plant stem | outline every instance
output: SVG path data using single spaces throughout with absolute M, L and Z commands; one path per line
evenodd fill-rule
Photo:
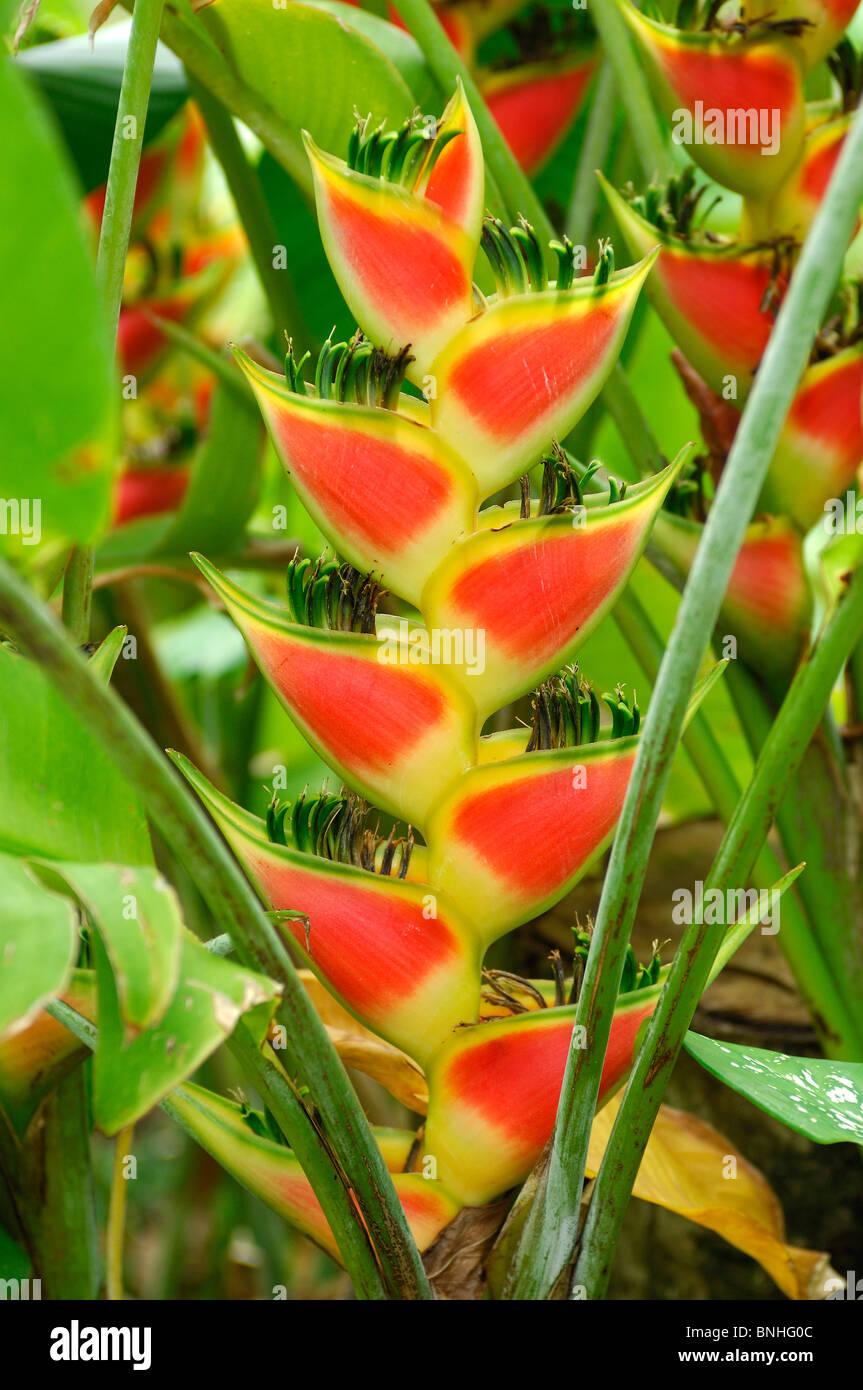
M 303 323 L 299 305 L 288 268 L 278 269 L 273 264 L 278 235 L 260 182 L 245 153 L 232 117 L 222 104 L 193 75 L 189 74 L 190 89 L 205 123 L 209 143 L 224 173 L 226 181 L 247 237 L 260 282 L 268 301 L 275 334 L 280 342 L 283 332 L 303 343 L 308 343 L 308 331 Z
M 797 943 L 784 930 L 780 939 L 799 982 L 816 982 L 825 974 L 832 984 L 831 996 L 815 989 L 813 1017 L 820 1032 L 826 1028 L 825 1050 L 829 1055 L 856 1061 L 863 1055 L 863 946 L 860 935 L 863 915 L 856 851 L 860 823 L 823 727 L 799 766 L 792 795 L 786 797 L 776 811 L 776 824 L 786 857 L 792 862 L 807 859 L 807 872 L 799 881 L 800 896 L 812 927 L 795 964 L 791 954 Z M 769 736 L 774 714 L 767 698 L 752 674 L 739 664 L 729 673 L 729 691 L 753 754 L 757 756 Z M 849 834 L 856 840 L 850 860 L 847 851 Z M 821 809 L 817 820 L 808 811 L 815 804 Z
M 609 860 L 576 1015 L 574 1036 L 585 1041 L 569 1053 L 549 1160 L 526 1224 L 522 1258 L 513 1285 L 516 1298 L 548 1297 L 575 1250 L 589 1137 L 622 969 L 672 760 L 697 672 L 716 622 L 731 573 L 797 385 L 839 273 L 863 193 L 863 119 L 857 115 L 801 255 L 740 422 L 681 601 L 675 625 L 659 671 Z
M 461 80 L 477 125 L 487 166 L 506 203 L 511 217 L 521 212 L 540 235 L 540 242 L 554 238 L 554 229 L 530 181 L 518 165 L 497 124 L 491 114 L 470 72 L 456 51 L 427 0 L 395 0 L 395 6 L 418 45 L 438 82 L 445 92 L 453 90 L 457 79 Z
M 860 1018 L 847 1006 L 835 978 L 827 966 L 809 920 L 797 897 L 797 887 L 787 892 L 783 900 L 780 945 L 792 971 L 797 989 L 811 1016 L 826 1054 L 838 1059 L 855 1060 L 863 1053 L 863 1037 Z M 720 819 L 729 825 L 741 796 L 741 787 L 702 709 L 697 710 L 681 738 Z M 612 615 L 652 685 L 655 681 L 664 647 L 646 612 L 629 587 L 619 599 Z M 764 844 L 753 869 L 753 882 L 758 889 L 770 889 L 786 872 L 768 843 Z M 792 864 L 807 856 L 804 848 L 794 852 L 782 836 L 784 849 Z M 734 700 L 734 683 L 738 670 L 732 665 L 726 676 Z M 767 725 L 755 747 L 755 756 L 770 728 L 770 715 L 766 713 Z M 759 691 L 748 692 L 745 703 L 748 710 L 759 697 Z M 776 820 L 781 836 L 781 808 Z
M 620 1229 L 639 1165 L 680 1048 L 710 974 L 711 968 L 727 926 L 692 924 L 687 927 L 637 1057 L 594 1185 L 573 1281 L 588 1298 L 602 1298 L 606 1290 Z M 714 887 L 724 891 L 746 881 L 764 837 L 794 778 L 816 729 L 833 685 L 863 631 L 863 570 L 857 571 L 816 647 L 797 672 L 760 755 L 753 776 L 727 830 L 705 885 L 705 892 Z
M 220 931 L 228 932 L 243 963 L 283 983 L 283 997 L 278 1016 L 284 1021 L 289 1042 L 285 1055 L 286 1065 L 308 1087 L 328 1143 L 341 1164 L 364 1219 L 391 1297 L 421 1298 L 430 1296 L 426 1276 L 382 1156 L 342 1065 L 299 978 L 282 939 L 267 918 L 249 884 L 194 797 L 111 686 L 99 683 L 50 612 L 5 562 L 0 562 L 0 623 L 39 662 L 51 682 L 85 727 L 90 729 L 142 801 L 155 824 L 190 871 Z M 296 1148 L 293 1132 L 287 1136 Z
M 111 343 L 116 339 L 122 296 L 127 251 L 154 64 L 164 0 L 135 0 L 117 113 L 97 254 L 97 278 L 102 288 L 107 326 Z
M 149 101 L 150 88 L 164 0 L 138 0 L 134 8 L 118 105 L 97 254 L 97 280 L 103 296 L 107 336 L 112 345 L 116 342 L 134 200 Z M 72 551 L 65 574 L 62 603 L 63 619 L 80 645 L 88 641 L 95 551 L 93 547 L 78 547 Z
M 107 1228 L 107 1297 L 109 1301 L 123 1301 L 123 1273 L 127 1179 L 124 1172 L 125 1160 L 130 1153 L 134 1130 L 134 1123 L 121 1130 L 115 1140 L 114 1156 Z
M 790 797 L 777 814 L 777 828 L 790 864 L 808 857 L 808 872 L 786 897 L 781 945 L 801 997 L 810 1012 L 825 1053 L 838 1059 L 855 1060 L 863 1049 L 859 1001 L 863 991 L 847 999 L 846 971 L 831 971 L 826 963 L 838 938 L 847 938 L 859 919 L 859 902 L 838 910 L 833 900 L 839 884 L 836 875 L 818 873 L 819 865 L 812 862 L 816 846 L 824 860 L 828 857 L 830 834 L 808 820 L 803 838 L 793 832 L 795 809 Z M 659 446 L 623 372 L 611 376 L 602 395 L 640 476 L 648 476 L 664 463 Z M 682 739 L 721 819 L 727 824 L 740 795 L 739 786 L 702 712 L 697 712 Z M 755 757 L 773 719 L 763 692 L 738 663 L 731 666 L 725 680 Z M 634 655 L 654 684 L 663 648 L 655 632 L 649 637 L 647 616 L 629 587 L 613 611 Z M 781 876 L 782 868 L 766 844 L 759 863 L 758 887 L 771 885 Z M 811 749 L 798 776 L 805 777 Z M 799 805 L 810 804 L 805 794 L 797 798 Z M 852 975 L 860 971 L 858 951 Z M 837 931 L 836 922 L 848 923 L 843 931 Z
M 591 0 L 591 16 L 601 39 L 603 49 L 613 70 L 620 99 L 627 113 L 629 129 L 643 170 L 648 180 L 667 178 L 674 169 L 644 74 L 625 22 L 614 0 Z
M 19 1174 L 22 1192 L 22 1212 L 46 1299 L 92 1300 L 97 1296 L 99 1281 L 98 1241 L 84 1066 L 78 1066 L 47 1099 L 38 1132 L 29 1135 L 22 1149 Z
M 605 166 L 612 137 L 617 96 L 614 73 L 609 60 L 602 63 L 593 91 L 589 118 L 580 152 L 566 220 L 566 232 L 575 244 L 587 246 L 592 236 L 598 200 L 598 184 L 594 171 Z

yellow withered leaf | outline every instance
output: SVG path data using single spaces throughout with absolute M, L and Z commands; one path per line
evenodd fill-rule
M 777 1197 L 763 1175 L 738 1152 L 732 1143 L 709 1125 L 683 1112 L 663 1104 L 659 1112 L 633 1188 L 633 1196 L 669 1209 L 713 1231 L 758 1262 L 791 1300 L 811 1300 L 826 1297 L 827 1283 L 833 1274 L 827 1254 L 786 1244 L 783 1213 Z M 593 1123 L 587 1172 L 596 1174 L 622 1098 L 618 1095 L 598 1113 Z

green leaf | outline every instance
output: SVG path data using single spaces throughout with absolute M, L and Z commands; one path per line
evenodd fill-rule
M 216 0 L 199 11 L 199 17 L 236 73 L 252 89 L 294 130 L 307 129 L 322 148 L 342 154 L 355 123 L 354 106 L 359 101 L 376 122 L 399 123 L 410 115 L 415 103 L 408 85 L 382 51 L 364 35 L 325 12 L 293 0 L 283 9 L 274 9 L 272 0 Z
M 0 787 L 0 851 L 81 862 L 106 861 L 127 864 L 152 863 L 152 853 L 147 826 L 139 801 L 94 737 L 80 724 L 34 663 L 5 647 L 0 647 Z
M 261 1037 L 280 987 L 272 981 L 208 952 L 190 933 L 184 932 L 181 943 L 180 979 L 175 994 L 157 1026 L 138 1034 L 128 1046 L 113 971 L 100 939 L 94 942 L 98 983 L 99 1037 L 94 1060 L 94 1118 L 108 1136 L 139 1119 L 201 1065 L 232 1032 L 241 1015 L 257 1011 L 257 1037 Z
M 264 433 L 259 411 L 253 401 L 246 405 L 226 385 L 219 383 L 213 395 L 208 433 L 195 455 L 189 486 L 181 508 L 157 546 L 157 554 L 184 555 L 191 549 L 202 549 L 209 553 L 228 554 L 232 542 L 241 535 L 255 508 L 260 488 Z
M 117 626 L 105 638 L 91 657 L 92 668 L 100 674 L 106 684 L 110 681 L 111 675 L 122 650 L 128 631 L 125 626 Z
M 848 1063 L 818 1058 L 799 1058 L 765 1050 L 723 1043 L 688 1031 L 684 1044 L 688 1052 L 710 1073 L 790 1128 L 818 1143 L 863 1142 L 863 1062 Z
M 309 0 L 310 7 L 332 15 L 341 23 L 365 36 L 381 51 L 397 70 L 410 89 L 417 106 L 426 114 L 440 114 L 450 93 L 443 94 L 416 41 L 408 32 L 379 15 L 353 5 L 342 3 L 338 0 Z
M 150 1028 L 161 1020 L 177 988 L 183 933 L 180 905 L 171 887 L 157 870 L 147 867 L 106 864 L 73 864 L 53 865 L 44 861 L 39 866 L 50 884 L 59 879 L 83 904 L 100 934 L 114 975 L 118 1004 L 127 1031 Z
M 53 127 L 39 100 L 10 59 L 0 61 L 0 125 L 15 136 L 6 141 L 0 208 L 0 280 L 4 288 L 4 330 L 0 344 L 0 380 L 3 384 L 0 439 L 0 545 L 26 558 L 41 538 L 90 541 L 107 521 L 119 394 L 92 263 L 84 238 L 78 195 Z
M 20 860 L 0 853 L 0 898 L 3 908 L 0 918 L 0 1036 L 14 1024 L 24 1027 L 39 1010 L 43 1001 L 62 991 L 71 977 L 78 948 L 77 918 L 70 902 L 37 882 Z
M 82 35 L 33 47 L 21 53 L 19 61 L 33 77 L 53 109 L 85 192 L 90 192 L 106 183 L 131 21 L 102 30 L 91 49 L 89 37 Z M 144 147 L 156 138 L 188 98 L 188 90 L 182 65 L 162 44 L 157 50 L 144 135 Z

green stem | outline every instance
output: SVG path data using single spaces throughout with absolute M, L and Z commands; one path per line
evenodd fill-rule
M 607 59 L 601 66 L 593 91 L 589 117 L 580 153 L 566 220 L 566 232 L 575 244 L 587 246 L 591 238 L 595 222 L 599 191 L 595 171 L 605 166 L 612 138 L 617 97 L 614 72 Z
M 602 1298 L 607 1287 L 618 1237 L 632 1188 L 658 1110 L 684 1038 L 705 987 L 727 926 L 691 924 L 687 927 L 639 1051 L 594 1185 L 573 1282 L 590 1299 Z M 760 755 L 753 776 L 727 830 L 705 885 L 705 892 L 714 887 L 724 891 L 747 880 L 761 844 L 778 809 L 789 790 L 816 729 L 836 679 L 863 632 L 863 570 L 857 571 L 816 647 L 797 672 Z
M 628 125 L 642 168 L 648 180 L 665 179 L 673 172 L 673 166 L 645 77 L 643 67 L 639 60 L 625 22 L 614 0 L 591 0 L 590 13 L 600 37 L 604 51 L 613 70 L 620 99 L 628 117 Z
M 808 917 L 798 901 L 797 886 L 783 898 L 782 925 L 779 943 L 791 969 L 799 993 L 812 1018 L 825 1053 L 838 1059 L 855 1060 L 863 1053 L 860 1012 L 848 1007 L 818 943 Z M 741 787 L 702 709 L 696 712 L 681 738 L 719 817 L 726 825 L 730 824 L 741 795 Z M 612 615 L 652 685 L 655 681 L 665 648 L 648 615 L 630 588 L 620 597 Z M 753 869 L 753 882 L 758 889 L 769 889 L 786 871 L 769 844 L 764 844 Z M 781 808 L 776 820 L 789 862 L 796 863 L 807 857 L 807 850 L 798 846 L 793 849 L 782 834 Z M 745 701 L 734 701 L 749 709 L 760 700 L 758 690 L 747 691 Z M 732 664 L 726 676 L 734 700 L 737 670 Z M 771 716 L 765 711 L 767 723 L 755 745 L 755 756 L 769 731 Z M 810 864 L 801 882 L 808 880 Z
M 309 340 L 288 268 L 277 269 L 274 260 L 278 236 L 259 178 L 249 162 L 230 113 L 194 76 L 189 74 L 190 89 L 203 118 L 211 148 L 221 167 L 245 232 L 262 287 L 267 298 L 276 336 L 282 342 L 282 331 L 305 344 Z
M 106 1237 L 107 1267 L 106 1294 L 109 1301 L 123 1301 L 123 1280 L 126 1198 L 128 1180 L 124 1171 L 125 1159 L 130 1150 L 135 1126 L 129 1125 L 120 1131 L 115 1140 L 114 1155 Z
M 807 870 L 797 886 L 811 926 L 795 962 L 788 948 L 797 946 L 793 936 L 787 939 L 784 924 L 780 939 L 805 998 L 804 987 L 826 975 L 832 986 L 832 994 L 815 993 L 813 1017 L 819 1032 L 826 1032 L 825 1050 L 829 1055 L 856 1061 L 863 1055 L 863 943 L 861 939 L 863 908 L 857 863 L 858 817 L 823 725 L 799 766 L 793 792 L 777 808 L 776 825 L 789 862 L 807 861 Z M 756 757 L 769 736 L 774 713 L 757 680 L 738 662 L 729 673 L 729 690 L 752 752 Z M 813 805 L 821 808 L 817 819 L 810 814 Z M 849 856 L 849 836 L 855 839 Z
M 436 79 L 445 92 L 453 90 L 457 79 L 461 80 L 478 128 L 486 164 L 507 205 L 510 216 L 515 217 L 519 212 L 532 223 L 542 242 L 554 238 L 555 232 L 542 204 L 530 181 L 518 165 L 497 124 L 491 114 L 469 70 L 454 48 L 427 0 L 395 0 L 395 6 L 420 48 Z
M 56 1089 L 45 1103 L 41 1125 L 27 1137 L 22 1151 L 19 1175 L 22 1191 L 22 1211 L 46 1299 L 92 1300 L 97 1297 L 99 1280 L 98 1238 L 84 1066 L 78 1066 Z
M 836 879 L 820 873 L 812 861 L 814 846 L 821 846 L 820 859 L 829 857 L 822 827 L 808 819 L 803 843 L 791 833 L 794 807 L 785 802 L 777 817 L 777 826 L 789 863 L 809 859 L 807 875 L 786 896 L 781 944 L 801 997 L 809 1010 L 825 1052 L 839 1059 L 855 1060 L 863 1046 L 858 995 L 847 999 L 845 971 L 832 972 L 825 963 L 837 937 L 847 938 L 849 929 L 838 933 L 836 922 L 856 923 L 859 914 L 844 909 L 837 912 L 833 901 Z M 652 475 L 664 461 L 655 438 L 624 374 L 620 373 L 610 379 L 602 395 L 640 476 Z M 683 741 L 721 819 L 728 823 L 741 791 L 705 717 L 699 711 L 688 728 Z M 768 732 L 773 714 L 765 706 L 765 696 L 739 665 L 732 665 L 725 679 L 755 757 Z M 614 617 L 653 685 L 663 649 L 657 634 L 647 637 L 646 614 L 628 589 L 616 608 Z M 758 862 L 757 886 L 768 886 L 778 880 L 783 869 L 767 845 Z M 812 803 L 804 794 L 797 799 L 803 807 Z M 738 685 L 745 680 L 746 688 L 737 699 Z M 678 583 L 676 571 L 670 578 Z
M 308 1087 L 328 1143 L 339 1160 L 362 1213 L 389 1292 L 393 1297 L 429 1297 L 428 1282 L 386 1166 L 345 1072 L 278 933 L 267 918 L 249 884 L 195 798 L 112 687 L 101 684 L 58 625 L 53 615 L 4 561 L 0 565 L 0 624 L 35 658 L 83 725 L 91 730 L 130 785 L 136 790 L 154 823 L 192 874 L 219 930 L 230 934 L 242 962 L 282 982 L 284 993 L 278 1015 L 285 1024 L 289 1044 L 285 1056 L 287 1066 Z
M 97 279 L 103 297 L 108 339 L 113 345 L 116 341 L 133 209 L 156 50 L 164 0 L 138 0 L 134 8 L 118 105 L 97 254 Z M 64 621 L 80 644 L 88 641 L 95 551 L 93 547 L 77 547 L 71 554 L 65 573 L 62 605 Z
M 137 0 L 134 8 L 118 105 L 97 255 L 97 278 L 102 288 L 109 336 L 112 342 L 116 339 L 135 194 L 147 115 L 151 83 L 164 0 Z
M 863 119 L 858 115 L 845 143 L 825 197 L 808 236 L 741 419 L 682 599 L 653 694 L 609 861 L 577 1010 L 574 1035 L 585 1043 L 569 1052 L 549 1161 L 526 1224 L 524 1255 L 514 1281 L 516 1298 L 548 1297 L 575 1249 L 588 1143 L 623 965 L 673 757 L 696 676 L 716 622 L 733 567 L 795 391 L 839 273 L 863 193 Z

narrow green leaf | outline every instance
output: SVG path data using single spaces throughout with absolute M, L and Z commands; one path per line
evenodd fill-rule
M 114 668 L 122 650 L 128 631 L 125 626 L 117 626 L 104 639 L 91 658 L 91 663 L 93 670 L 99 673 L 107 684 L 110 679 Z

